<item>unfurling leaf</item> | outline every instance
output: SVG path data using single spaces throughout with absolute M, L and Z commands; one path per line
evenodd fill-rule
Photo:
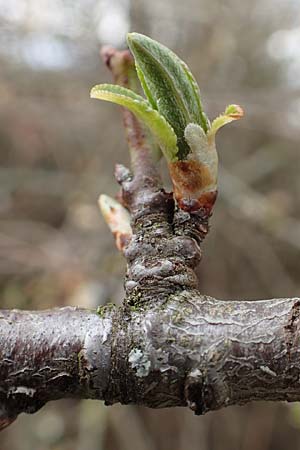
M 241 118 L 243 114 L 242 108 L 237 105 L 229 105 L 223 114 L 216 118 L 211 125 L 202 109 L 199 87 L 195 79 L 186 64 L 169 49 L 148 37 L 137 33 L 129 33 L 128 38 L 128 44 L 134 57 L 137 74 L 147 99 L 127 89 L 112 85 L 105 84 L 94 87 L 91 92 L 91 97 L 111 101 L 127 108 L 141 120 L 145 123 L 156 140 L 168 162 L 169 169 L 173 185 L 175 198 L 179 207 L 188 212 L 196 213 L 200 210 L 204 210 L 206 214 L 210 214 L 217 195 L 217 184 L 218 158 L 215 146 L 215 135 L 218 129 L 228 123 Z
M 184 130 L 188 124 L 192 122 L 201 125 L 205 132 L 208 130 L 208 123 L 206 118 L 202 111 L 199 88 L 193 76 L 184 62 L 179 59 L 173 52 L 161 44 L 146 36 L 136 33 L 130 33 L 127 38 L 129 47 L 133 54 L 136 62 L 137 72 L 146 95 L 151 105 L 157 109 L 165 118 L 172 127 L 176 133 L 179 151 L 179 159 L 183 159 L 189 152 L 189 148 L 184 138 Z
M 223 126 L 235 120 L 238 120 L 243 117 L 244 113 L 242 108 L 238 105 L 233 104 L 228 106 L 227 107 L 224 113 L 223 113 L 215 119 L 214 120 L 211 125 L 211 128 L 208 133 L 208 137 L 214 137 L 217 131 Z
M 150 104 L 144 98 L 130 90 L 117 85 L 105 84 L 101 84 L 92 88 L 91 93 L 91 97 L 112 102 L 125 107 L 128 109 L 147 125 L 157 140 L 164 154 L 168 160 L 175 160 L 178 151 L 176 135 L 172 128 L 163 116 L 159 114 L 159 112 L 152 108 Z

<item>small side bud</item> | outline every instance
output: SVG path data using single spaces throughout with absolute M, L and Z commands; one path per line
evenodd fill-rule
M 125 247 L 129 242 L 132 235 L 132 231 L 130 223 L 130 215 L 126 209 L 116 200 L 106 195 L 101 194 L 98 201 L 100 208 L 102 214 L 111 231 L 115 238 L 116 245 L 119 251 L 123 252 Z

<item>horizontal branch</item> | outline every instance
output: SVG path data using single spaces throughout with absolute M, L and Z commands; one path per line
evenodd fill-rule
M 106 307 L 97 312 L 73 308 L 64 308 L 37 312 L 23 311 L 0 311 L 0 425 L 6 426 L 22 412 L 33 413 L 50 400 L 68 397 L 105 400 L 106 404 L 121 403 L 126 404 L 133 403 L 155 408 L 187 405 L 198 414 L 232 405 L 243 404 L 255 400 L 279 400 L 300 401 L 300 357 L 299 334 L 300 299 L 279 299 L 259 301 L 222 301 L 199 295 L 197 291 L 182 291 L 154 304 L 150 308 Z
M 110 356 L 111 344 L 109 340 L 110 334 L 111 320 L 100 319 L 96 312 L 74 308 L 65 308 L 41 311 L 0 310 L 0 429 L 10 423 L 22 412 L 33 413 L 42 407 L 48 401 L 67 397 L 86 398 L 102 398 L 107 386 L 110 367 Z

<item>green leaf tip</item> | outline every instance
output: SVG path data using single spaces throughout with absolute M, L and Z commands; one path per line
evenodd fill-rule
M 179 152 L 179 159 L 184 159 L 190 151 L 187 143 L 184 138 L 184 130 L 189 123 L 198 123 L 207 133 L 209 126 L 207 119 L 202 110 L 199 88 L 195 79 L 187 66 L 178 56 L 165 46 L 146 36 L 138 33 L 128 33 L 127 38 L 128 46 L 133 54 L 136 64 L 138 75 L 146 96 L 153 107 L 159 111 L 171 125 L 177 135 Z
M 244 112 L 240 105 L 232 104 L 226 107 L 225 111 L 212 122 L 211 127 L 208 133 L 208 137 L 212 138 L 220 128 L 227 124 L 232 122 L 233 121 L 238 120 L 242 118 L 244 114 Z
M 162 115 L 160 115 L 158 111 L 152 108 L 149 102 L 139 95 L 128 89 L 117 85 L 107 84 L 101 84 L 93 87 L 90 94 L 91 98 L 99 99 L 115 103 L 127 108 L 148 126 L 148 127 L 157 140 L 168 161 L 177 160 L 176 156 L 178 151 L 176 134 L 170 125 Z

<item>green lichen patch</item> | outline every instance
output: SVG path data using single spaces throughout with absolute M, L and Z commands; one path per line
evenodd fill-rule
M 104 305 L 98 306 L 96 313 L 102 318 L 104 318 L 105 317 L 107 313 L 111 313 L 116 307 L 116 305 L 110 302 Z

